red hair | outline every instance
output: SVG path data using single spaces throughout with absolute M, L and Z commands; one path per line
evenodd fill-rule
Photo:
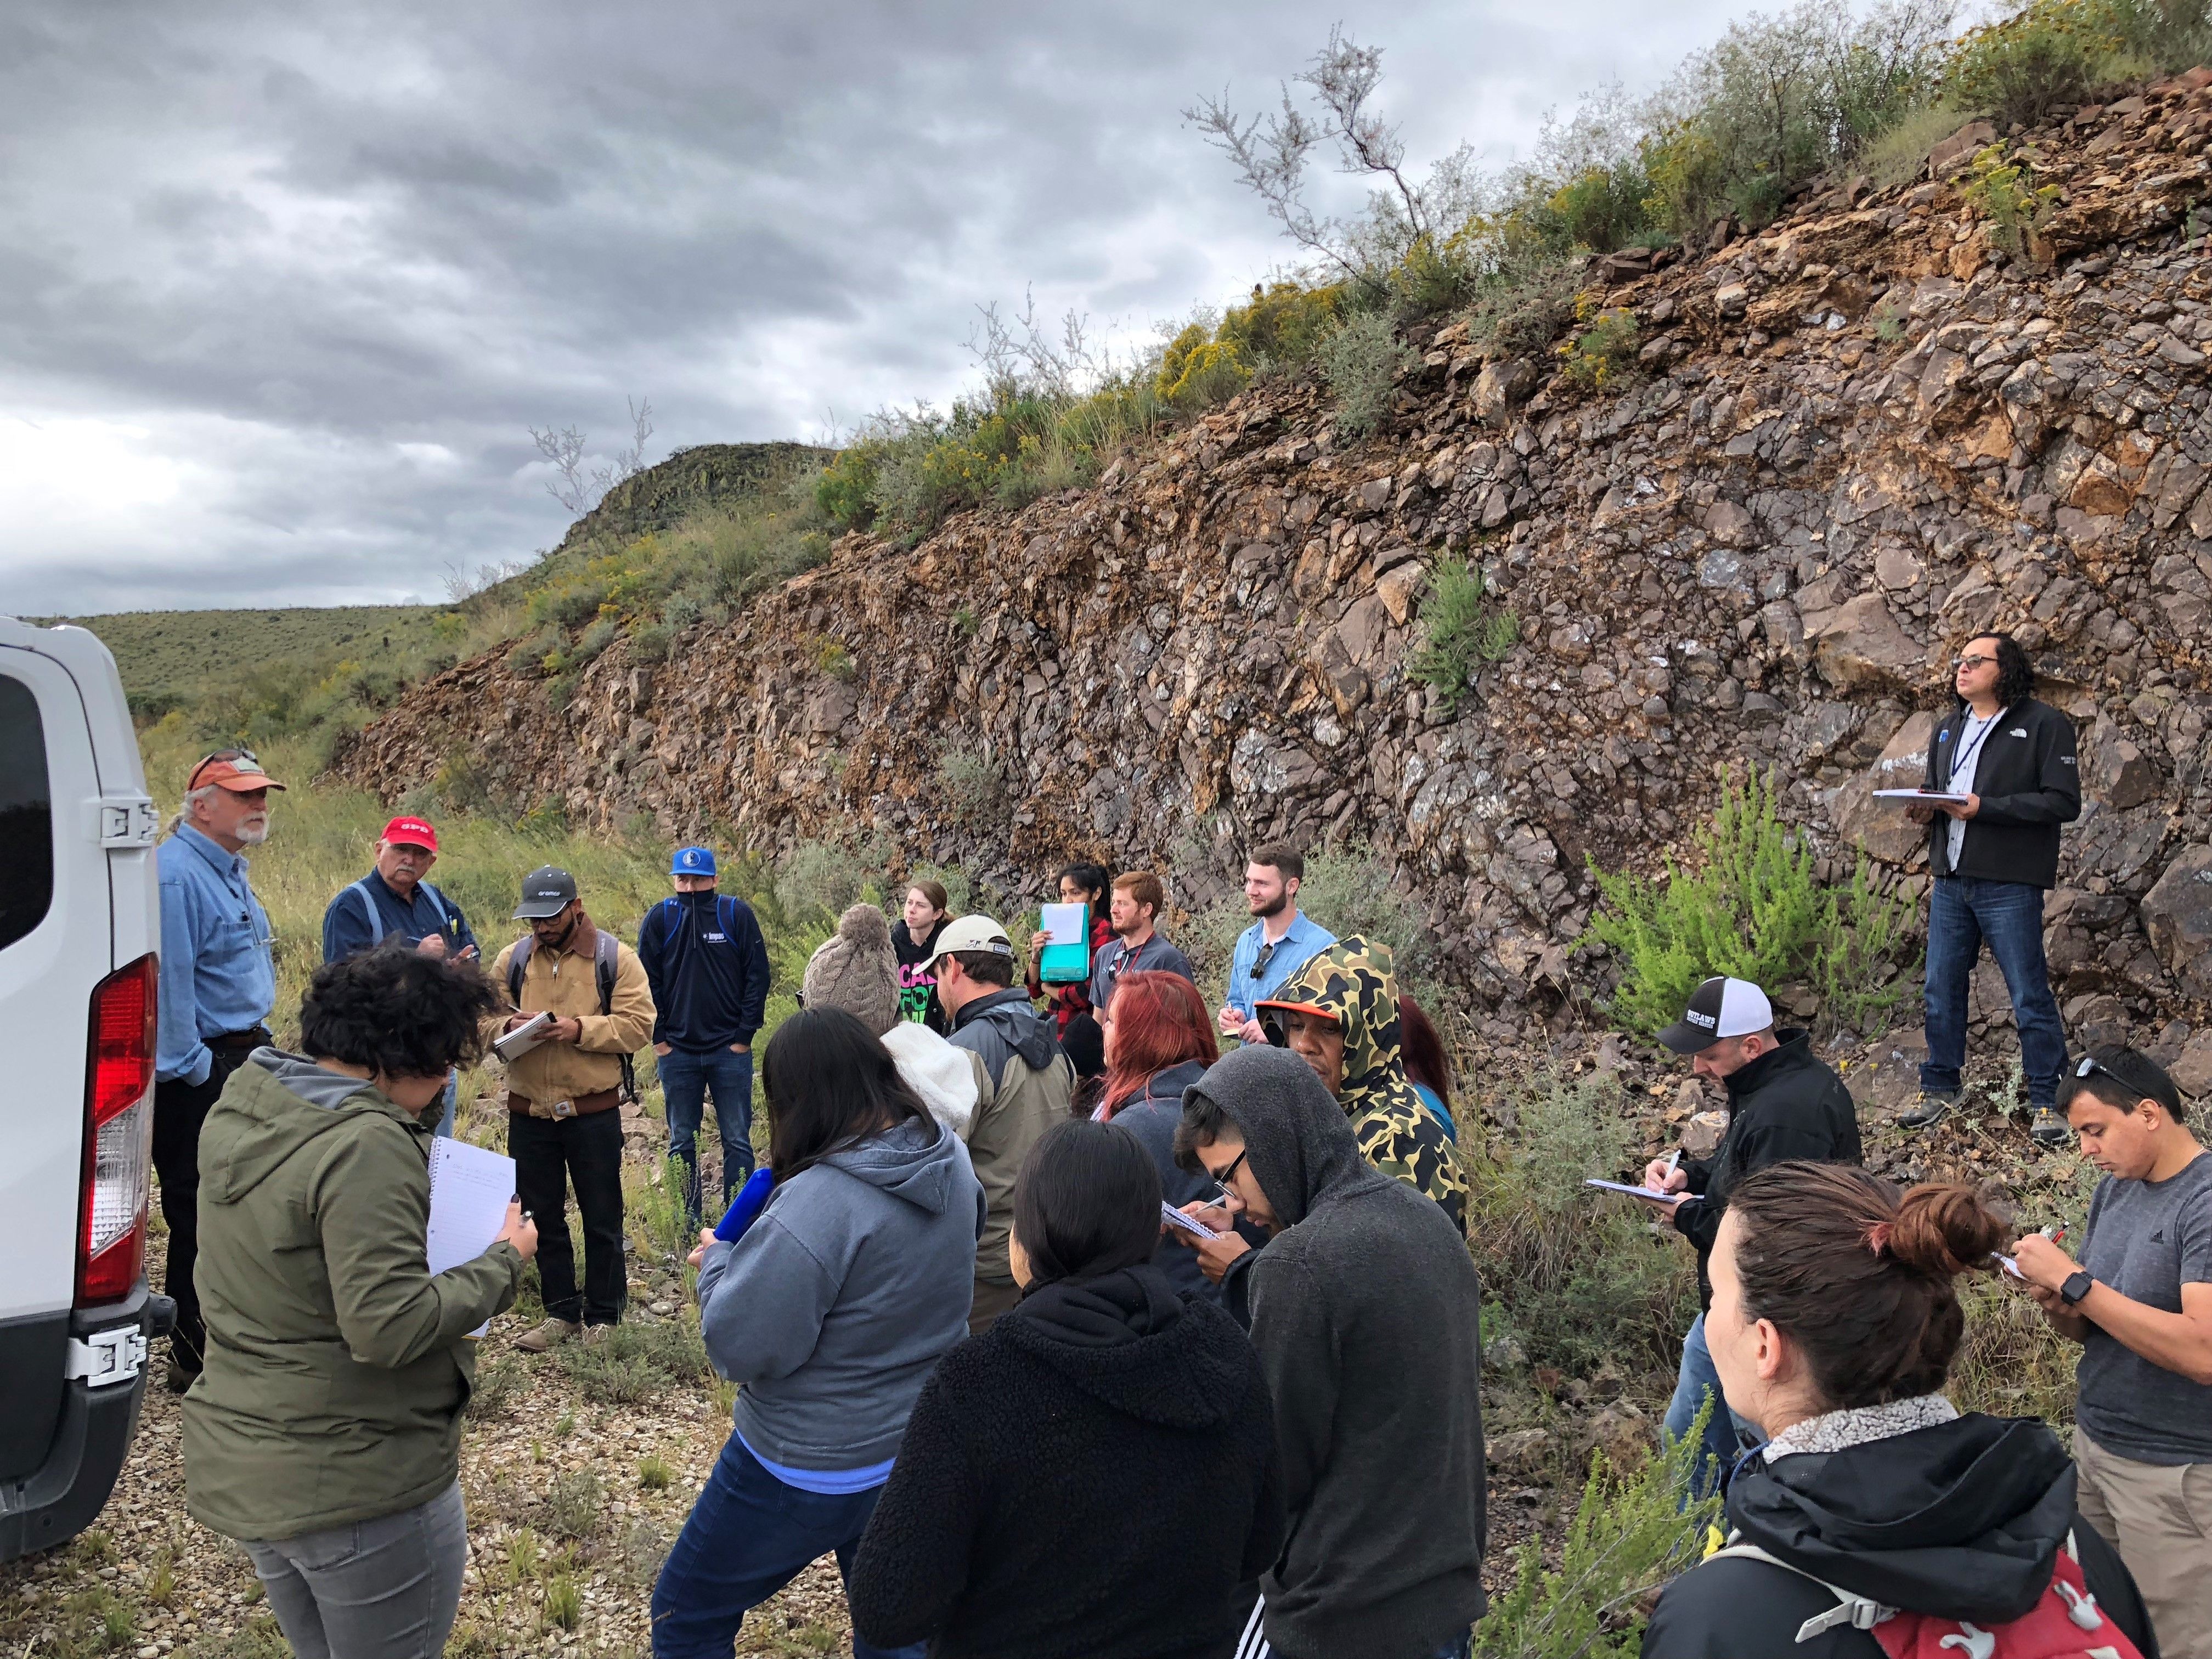
M 1107 1014 L 1113 1030 L 1112 1048 L 1102 1102 L 1107 1119 L 1143 1091 L 1152 1074 L 1193 1059 L 1211 1065 L 1218 1058 L 1218 1045 L 1210 1011 L 1194 985 L 1181 975 L 1157 970 L 1127 973 L 1116 982 Z
M 1449 1111 L 1450 1108 L 1451 1077 L 1449 1063 L 1437 1030 L 1411 996 L 1401 994 L 1398 1003 L 1402 1060 L 1409 1081 L 1425 1085 L 1435 1091 Z

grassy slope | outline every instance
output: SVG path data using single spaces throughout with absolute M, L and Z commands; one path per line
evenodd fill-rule
M 428 648 L 436 643 L 435 621 L 447 608 L 437 605 L 380 606 L 125 612 L 94 617 L 35 618 L 40 627 L 67 622 L 85 628 L 104 640 L 116 657 L 126 691 L 137 700 L 163 692 L 187 699 L 198 694 L 209 678 L 210 653 L 219 649 L 234 663 L 241 646 L 255 663 L 283 659 L 313 661 L 339 653 L 368 657 Z

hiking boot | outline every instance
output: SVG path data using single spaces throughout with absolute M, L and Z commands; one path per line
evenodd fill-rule
M 589 1324 L 583 1328 L 580 1340 L 586 1346 L 596 1346 L 605 1340 L 616 1327 L 611 1324 Z
M 186 1366 L 173 1356 L 167 1364 L 164 1378 L 165 1386 L 171 1394 L 180 1395 L 185 1394 L 201 1374 L 200 1368 Z
M 2039 1146 L 2054 1150 L 2066 1147 L 2073 1141 L 2073 1133 L 2069 1124 L 2051 1108 L 2046 1107 L 2037 1109 L 2029 1130 L 2032 1139 Z
M 516 1340 L 514 1346 L 518 1351 L 540 1354 L 576 1336 L 580 1329 L 578 1323 L 555 1317 L 550 1317 Z
M 1960 1097 L 1956 1092 L 1947 1093 L 1923 1089 L 1913 1108 L 1902 1115 L 1899 1121 L 1901 1127 L 1910 1129 L 1918 1129 L 1934 1126 L 1948 1116 L 1959 1103 Z

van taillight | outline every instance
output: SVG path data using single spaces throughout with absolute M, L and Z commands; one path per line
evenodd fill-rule
M 151 1170 L 150 1155 L 157 1022 L 158 960 L 150 953 L 103 980 L 92 994 L 76 1302 L 80 1306 L 118 1300 L 130 1295 L 142 1272 Z

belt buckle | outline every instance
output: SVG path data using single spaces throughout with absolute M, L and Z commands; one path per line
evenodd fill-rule
M 551 1115 L 556 1121 L 574 1117 L 576 1114 L 573 1100 L 565 1099 L 552 1103 L 550 1109 Z

